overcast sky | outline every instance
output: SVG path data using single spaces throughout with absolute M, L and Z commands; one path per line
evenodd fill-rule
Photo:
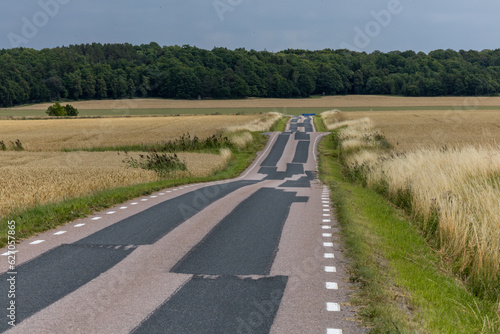
M 191 45 L 206 49 L 220 47 L 278 51 L 290 48 L 315 50 L 328 48 L 332 49 L 347 48 L 353 50 L 370 52 L 374 51 L 409 50 L 428 52 L 435 49 L 478 50 L 500 48 L 500 0 L 261 0 L 0 0 L 0 49 L 20 46 L 38 49 L 74 44 L 91 43 L 121 43 L 144 44 L 153 41 L 163 45 Z

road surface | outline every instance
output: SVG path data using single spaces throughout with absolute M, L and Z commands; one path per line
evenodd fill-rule
M 240 177 L 228 181 L 191 185 L 167 190 L 134 200 L 43 234 L 17 245 L 15 268 L 9 268 L 7 248 L 1 251 L 0 264 L 2 287 L 0 299 L 7 315 L 0 321 L 0 331 L 11 333 L 215 333 L 274 334 L 295 333 L 362 333 L 348 299 L 350 290 L 341 249 L 337 242 L 338 232 L 331 208 L 328 189 L 316 179 L 317 143 L 323 134 L 315 132 L 311 117 L 293 117 L 284 133 L 271 133 L 268 145 L 253 164 Z

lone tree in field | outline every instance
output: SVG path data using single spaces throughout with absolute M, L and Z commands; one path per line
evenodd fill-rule
M 54 105 L 49 107 L 46 112 L 49 116 L 78 116 L 78 109 L 68 104 L 64 107 L 58 102 L 57 101 Z

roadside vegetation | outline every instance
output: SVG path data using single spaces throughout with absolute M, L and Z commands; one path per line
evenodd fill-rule
M 500 333 L 499 259 L 500 239 L 498 222 L 499 174 L 498 168 L 500 156 L 498 150 L 476 147 L 416 150 L 411 152 L 395 153 L 390 144 L 374 127 L 370 119 L 339 121 L 339 112 L 323 113 L 324 124 L 334 132 L 321 143 L 321 168 L 325 182 L 332 187 L 338 215 L 350 254 L 354 261 L 351 279 L 361 285 L 361 293 L 358 300 L 362 315 L 373 327 L 373 333 Z

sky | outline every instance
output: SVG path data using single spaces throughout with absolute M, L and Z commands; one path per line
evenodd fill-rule
M 100 43 L 129 43 L 137 45 L 155 42 L 161 45 L 190 45 L 209 50 L 215 47 L 241 48 L 276 52 L 287 49 L 345 49 L 368 52 L 378 51 L 408 50 L 428 52 L 436 49 L 471 50 L 495 49 L 500 48 L 499 0 L 262 0 L 1 0 L 0 5 L 0 49 L 18 47 L 41 49 L 73 44 Z

